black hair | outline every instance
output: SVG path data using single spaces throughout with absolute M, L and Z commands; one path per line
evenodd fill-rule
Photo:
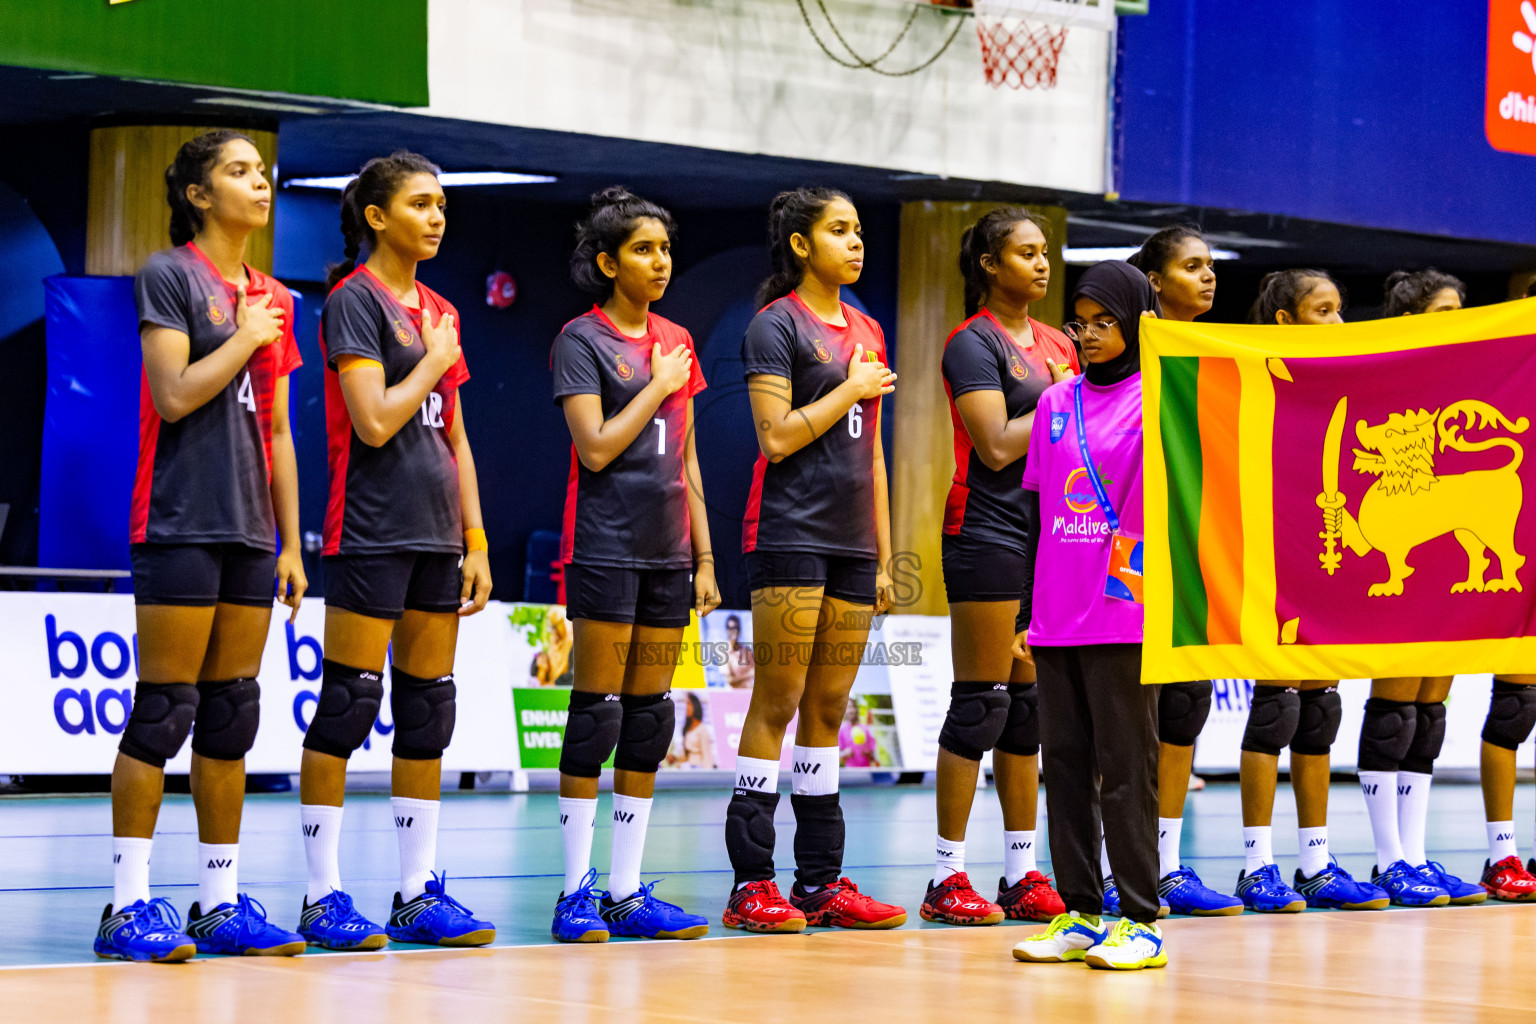
M 662 207 L 632 194 L 624 186 L 612 186 L 591 196 L 591 212 L 576 228 L 576 244 L 570 259 L 570 275 L 578 288 L 605 303 L 612 294 L 616 283 L 600 271 L 596 264 L 597 254 L 604 253 L 616 258 L 619 250 L 634 232 L 640 220 L 650 218 L 661 222 L 670 239 L 675 236 L 676 226 L 671 214 Z
M 1430 267 L 1419 271 L 1395 271 L 1386 279 L 1383 318 L 1394 317 L 1406 314 L 1419 314 L 1425 311 L 1436 294 L 1447 287 L 1455 290 L 1463 304 L 1466 299 L 1465 285 L 1458 278 Z
M 1295 317 L 1301 303 L 1323 282 L 1332 283 L 1339 292 L 1341 299 L 1341 312 L 1344 289 L 1326 271 L 1318 269 L 1291 269 L 1268 273 L 1261 279 L 1258 295 L 1249 313 L 1249 323 L 1271 325 L 1277 324 L 1276 315 L 1281 309 Z
M 989 276 L 980 261 L 985 254 L 996 260 L 1000 258 L 1004 245 L 1017 224 L 1027 221 L 1036 225 L 1048 240 L 1050 233 L 1045 222 L 1024 208 L 1017 206 L 1004 206 L 986 213 L 962 234 L 958 264 L 964 281 L 964 301 L 966 318 L 974 316 L 986 302 L 990 285 Z
M 1146 239 L 1139 250 L 1128 258 L 1127 262 L 1148 276 L 1154 272 L 1162 273 L 1174 257 L 1178 246 L 1184 241 L 1191 238 L 1206 241 L 1199 226 L 1191 224 L 1182 224 L 1161 229 Z
M 1536 296 L 1536 278 L 1533 278 L 1524 291 L 1524 297 L 1531 297 Z
M 167 199 L 171 212 L 169 233 L 172 244 L 179 246 L 192 241 L 203 225 L 203 211 L 194 206 L 187 197 L 187 188 L 193 184 L 205 187 L 210 186 L 210 173 L 217 162 L 225 144 L 235 140 L 243 140 L 256 145 L 248 135 L 231 129 L 218 129 L 194 137 L 180 147 L 174 160 L 165 172 Z
M 425 157 L 407 150 L 398 150 L 390 155 L 369 160 L 343 191 L 341 202 L 341 230 L 345 243 L 345 260 L 330 268 L 327 279 L 327 292 L 355 269 L 364 243 L 372 247 L 375 243 L 373 230 L 367 223 L 365 212 L 370 205 L 385 209 L 410 175 L 420 173 L 436 176 L 441 173 L 439 168 Z
M 693 693 L 686 694 L 687 708 L 685 712 L 685 732 L 688 720 L 704 724 L 702 700 Z
M 772 199 L 769 212 L 768 228 L 771 274 L 759 287 L 756 297 L 758 307 L 762 308 L 793 291 L 803 279 L 804 267 L 790 245 L 791 236 L 798 233 L 810 240 L 813 227 L 830 203 L 837 199 L 852 200 L 841 190 L 822 187 L 802 187 L 794 190 L 781 192 Z

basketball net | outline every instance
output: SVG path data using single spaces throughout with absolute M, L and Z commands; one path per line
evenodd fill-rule
M 977 12 L 976 27 L 980 42 L 986 81 L 993 87 L 1053 89 L 1057 83 L 1058 64 L 1070 27 L 1046 22 L 1033 23 L 1023 18 L 988 18 Z

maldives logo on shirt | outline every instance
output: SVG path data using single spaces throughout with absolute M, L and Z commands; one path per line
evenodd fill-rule
M 1064 489 L 1064 501 L 1071 511 L 1078 514 L 1085 514 L 1095 511 L 1099 506 L 1089 483 L 1086 469 L 1078 467 L 1068 475 Z
M 812 345 L 815 356 L 821 363 L 828 363 L 832 360 L 832 355 L 822 340 L 818 338 L 813 340 Z
M 216 296 L 208 296 L 208 318 L 211 323 L 217 326 L 224 324 L 227 319 L 227 315 L 217 301 Z
M 634 375 L 634 369 L 628 364 L 624 353 L 618 353 L 616 357 L 616 372 L 619 378 L 624 381 L 628 381 L 632 379 Z
M 397 319 L 393 322 L 395 330 L 395 336 L 401 345 L 408 347 L 413 344 L 413 338 L 411 332 Z
M 1536 8 L 1530 0 L 1490 0 L 1485 109 L 1485 134 L 1491 145 L 1499 150 L 1536 156 Z
M 1010 371 L 1014 377 L 1021 380 L 1026 379 L 1028 375 L 1028 368 L 1023 364 L 1017 354 L 1010 355 L 1009 366 Z

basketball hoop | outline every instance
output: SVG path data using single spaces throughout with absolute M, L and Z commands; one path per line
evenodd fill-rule
M 1115 15 L 1112 0 L 933 0 L 929 1 L 936 5 L 970 11 L 974 14 L 986 81 L 994 88 L 1050 90 L 1056 86 L 1060 59 L 1070 28 L 1076 24 L 1102 30 L 1111 26 Z

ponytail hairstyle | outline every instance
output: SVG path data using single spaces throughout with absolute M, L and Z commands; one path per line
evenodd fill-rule
M 204 213 L 187 198 L 187 188 L 192 185 L 207 187 L 211 185 L 210 175 L 226 143 L 241 139 L 256 145 L 247 134 L 228 129 L 217 129 L 194 137 L 180 147 L 174 160 L 165 172 L 167 199 L 171 212 L 169 233 L 172 244 L 178 246 L 191 242 L 203 225 Z
M 1276 314 L 1283 309 L 1294 318 L 1297 314 L 1300 304 L 1323 282 L 1332 283 L 1339 292 L 1342 301 L 1345 297 L 1344 288 L 1325 271 L 1318 269 L 1291 269 L 1268 273 L 1261 279 L 1258 295 L 1249 313 L 1249 322 L 1253 324 L 1273 325 L 1277 323 Z
M 851 202 L 848 194 L 836 189 L 821 187 L 802 187 L 794 190 L 781 192 L 775 196 L 770 206 L 768 228 L 771 274 L 759 287 L 756 297 L 758 307 L 762 308 L 793 291 L 802 281 L 805 269 L 791 247 L 790 238 L 797 233 L 809 240 L 814 226 L 830 203 L 838 198 Z
M 964 232 L 961 239 L 958 266 L 964 281 L 964 296 L 965 314 L 967 318 L 974 316 L 986 302 L 991 281 L 980 259 L 989 254 L 995 261 L 999 259 L 1008 238 L 1019 223 L 1027 221 L 1036 225 L 1048 241 L 1050 236 L 1046 223 L 1021 206 L 1005 206 L 990 211 Z
M 1386 318 L 1409 314 L 1421 314 L 1427 309 L 1434 296 L 1443 289 L 1449 288 L 1455 290 L 1464 304 L 1466 299 L 1466 289 L 1462 281 L 1452 275 L 1431 268 L 1413 272 L 1400 270 L 1392 273 L 1385 281 L 1385 298 L 1382 316 Z
M 1180 243 L 1190 238 L 1206 241 L 1198 225 L 1184 224 L 1161 229 L 1146 239 L 1139 250 L 1128 258 L 1127 262 L 1148 276 L 1153 272 L 1162 273 L 1173 258 Z
M 592 196 L 590 213 L 576 228 L 576 244 L 570 259 L 570 272 L 572 280 L 582 291 L 595 297 L 599 303 L 606 302 L 613 293 L 615 281 L 607 277 L 597 266 L 596 258 L 601 252 L 617 259 L 619 250 L 634 232 L 640 220 L 650 218 L 661 222 L 670 239 L 676 235 L 676 225 L 670 213 L 662 207 L 632 194 L 624 186 L 612 186 Z
M 365 241 L 371 251 L 376 242 L 372 228 L 367 223 L 365 212 L 370 205 L 385 209 L 410 175 L 420 173 L 436 176 L 441 173 L 438 167 L 421 155 L 404 150 L 398 150 L 389 156 L 370 159 L 343 191 L 341 202 L 341 231 L 345 240 L 344 261 L 329 268 L 326 287 L 328 292 L 355 270 Z

